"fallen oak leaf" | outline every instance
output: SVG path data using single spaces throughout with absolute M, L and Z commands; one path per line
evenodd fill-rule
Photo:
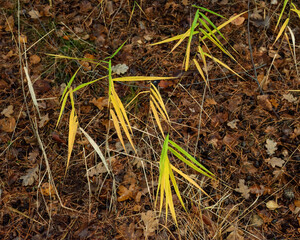
M 267 152 L 269 155 L 273 155 L 277 149 L 277 143 L 274 141 L 270 139 L 267 139 L 266 142 L 265 147 L 266 145 L 267 151 Z
M 39 171 L 38 164 L 36 167 L 32 169 L 29 169 L 25 172 L 27 172 L 26 175 L 20 177 L 20 178 L 22 181 L 22 185 L 25 186 L 32 185 L 34 182 L 38 177 L 38 169 Z
M 128 190 L 125 186 L 121 185 L 120 186 L 118 190 L 118 194 L 120 195 L 117 200 L 119 201 L 119 202 L 133 199 L 133 194 L 134 196 L 133 192 L 135 189 L 135 185 L 133 184 L 131 184 Z
M 14 106 L 10 105 L 2 111 L 1 114 L 8 118 L 10 118 L 12 113 L 15 111 L 13 111 L 13 107 Z
M 245 185 L 245 180 L 243 179 L 239 179 L 238 188 L 237 188 L 234 190 L 242 194 L 242 196 L 246 199 L 248 199 L 250 196 L 249 191 L 250 193 L 250 188 L 249 190 L 248 186 Z
M 147 239 L 152 236 L 154 235 L 156 229 L 157 229 L 159 222 L 159 220 L 157 219 L 155 219 L 155 215 L 154 211 L 147 211 L 147 213 L 141 213 L 141 218 L 144 223 L 145 226 L 144 231 L 144 237 Z
M 274 157 L 270 158 L 272 159 L 269 158 L 265 160 L 268 164 L 270 164 L 274 169 L 276 166 L 281 167 L 282 167 L 285 162 L 285 161 L 280 158 Z

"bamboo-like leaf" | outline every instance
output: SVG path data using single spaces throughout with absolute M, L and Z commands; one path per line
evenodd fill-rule
M 113 96 L 111 99 L 112 103 L 117 115 L 118 119 L 119 120 L 124 131 L 131 145 L 135 152 L 137 152 L 136 151 L 135 147 L 131 138 L 131 136 L 126 125 L 124 118 L 124 117 L 128 118 L 127 117 L 125 112 L 125 117 L 122 113 L 122 111 L 118 105 L 118 104 L 115 97 L 117 96 Z M 132 132 L 130 125 L 128 124 L 130 130 Z M 127 118 L 128 123 L 129 123 L 128 119 Z
M 193 5 L 191 6 L 205 11 L 220 17 L 224 19 L 227 19 L 225 17 L 217 13 L 206 8 L 195 5 Z
M 154 115 L 154 117 L 161 132 L 164 138 L 164 134 L 160 121 L 157 111 L 152 101 L 150 101 L 150 107 Z
M 207 67 L 206 59 L 202 48 L 199 46 L 198 47 L 198 52 L 199 52 L 204 65 L 204 70 L 205 68 L 206 76 L 208 74 Z
M 214 22 L 211 22 L 209 18 L 204 15 L 204 14 L 200 12 L 200 14 L 204 20 L 205 20 L 216 30 L 223 39 L 227 42 L 227 40 L 223 35 L 213 23 Z M 210 34 L 215 35 L 213 33 Z M 206 23 L 204 21 L 202 22 Z M 209 32 L 211 32 L 210 30 Z
M 211 198 L 197 183 L 191 178 L 187 175 L 185 174 L 181 171 L 175 167 L 171 164 L 170 165 L 172 170 L 173 170 L 179 174 L 188 181 L 195 186 L 206 195 L 211 199 Z
M 286 28 L 287 25 L 289 21 L 289 18 L 287 18 L 280 29 L 280 30 L 273 44 L 274 45 L 280 37 Z
M 111 56 L 104 58 L 107 59 L 112 59 L 123 47 L 127 41 L 128 39 L 114 52 Z
M 287 4 L 289 1 L 290 0 L 284 0 L 283 8 L 282 9 L 278 19 L 277 23 L 275 27 L 275 31 L 276 30 L 280 22 L 283 15 L 283 13 Z
M 190 33 L 187 46 L 186 50 L 185 61 L 185 71 L 187 71 L 189 66 L 190 52 L 191 43 L 194 31 L 197 24 L 197 22 L 199 18 L 199 8 L 196 12 L 194 19 L 192 24 Z
M 183 154 L 195 164 L 199 166 L 200 168 L 204 170 L 212 176 L 209 177 L 213 178 L 214 176 L 214 174 L 212 173 L 201 164 L 193 157 L 187 152 L 174 142 L 170 140 L 167 141 L 180 152 Z
M 62 103 L 59 115 L 56 126 L 57 127 L 61 119 L 63 112 L 64 111 L 67 99 L 70 92 L 69 90 L 65 95 L 63 100 Z
M 293 3 L 291 3 L 291 6 L 294 8 L 290 10 L 293 11 L 297 13 L 299 18 L 300 18 L 300 9 L 299 11 Z
M 119 82 L 136 81 L 147 81 L 164 80 L 169 80 L 178 78 L 176 77 L 159 77 L 143 76 L 131 76 L 127 77 L 115 78 L 112 80 L 115 82 L 119 81 Z
M 167 158 L 168 144 L 169 138 L 169 134 L 168 134 L 165 139 L 163 146 L 162 151 L 160 158 L 159 173 L 159 179 L 157 191 L 155 205 L 156 208 L 156 205 L 158 197 L 159 191 L 161 192 L 160 203 L 160 211 L 158 212 L 162 213 L 161 212 L 163 201 L 164 184 L 162 184 L 162 181 L 164 181 L 163 175 L 165 166 L 165 163 Z
M 116 92 L 115 91 L 114 87 L 112 91 L 112 96 L 115 101 L 112 103 L 116 103 L 114 105 L 115 110 L 116 109 L 118 108 L 122 114 L 126 122 L 129 127 L 129 129 L 131 133 L 132 134 L 133 134 L 129 121 L 128 117 L 127 116 L 126 111 L 123 105 L 123 104 L 119 98 Z
M 121 143 L 125 152 L 127 153 L 125 145 L 123 139 L 121 131 L 119 124 L 119 122 L 117 116 L 116 116 L 114 111 L 111 109 L 110 108 L 110 113 L 112 117 L 113 122 L 118 136 Z
M 155 98 L 157 100 L 163 111 L 162 114 L 163 115 L 165 115 L 167 119 L 167 121 L 170 121 L 168 114 L 166 109 L 162 98 L 158 90 L 155 86 L 156 85 L 151 84 L 151 90 L 150 88 L 151 93 Z M 164 114 L 163 113 L 164 111 Z
M 156 107 L 156 108 L 164 120 L 168 122 L 167 116 L 166 118 L 164 111 L 163 113 L 163 111 L 160 107 L 160 106 L 157 102 L 155 98 L 154 99 L 153 95 L 150 95 L 150 100 L 153 104 L 154 102 L 153 106 Z
M 215 58 L 210 55 L 206 53 L 204 53 L 204 55 L 210 58 L 218 63 L 227 69 L 232 72 L 237 76 L 243 79 L 244 79 L 244 78 L 234 71 L 227 65 L 216 58 Z
M 199 168 L 190 162 L 186 159 L 180 154 L 175 150 L 170 147 L 167 149 L 172 153 L 179 159 L 192 168 L 196 171 L 210 178 L 212 178 L 212 176 L 208 174 L 203 170 L 200 168 Z M 202 166 L 200 163 L 199 164 Z
M 75 73 L 73 75 L 65 88 L 60 100 L 60 102 L 63 100 L 66 93 L 70 88 L 72 83 L 73 83 L 73 82 L 75 78 L 75 77 L 80 69 L 82 67 L 79 67 Z
M 170 178 L 172 182 L 175 192 L 178 197 L 178 200 L 179 198 L 181 204 L 185 211 L 187 211 L 184 204 L 182 199 L 181 196 L 178 186 L 176 182 L 176 180 L 172 170 L 170 168 Z
M 110 171 L 108 167 L 107 162 L 99 147 L 96 143 L 90 136 L 87 132 L 85 132 L 80 126 L 79 128 L 81 131 L 85 136 L 96 152 L 100 158 L 108 173 L 110 173 Z
M 69 124 L 69 128 L 68 145 L 68 156 L 66 169 L 65 174 L 65 176 L 68 170 L 69 166 L 69 164 L 73 148 L 76 134 L 78 126 L 78 122 L 74 107 L 72 109 L 70 115 Z M 72 92 L 70 92 L 70 95 L 72 95 Z
M 223 47 L 223 45 L 218 42 L 213 38 L 206 32 L 202 29 L 199 30 L 211 41 L 221 50 L 227 55 L 231 58 L 236 62 L 237 62 L 233 56 Z
M 100 80 L 108 77 L 109 76 L 105 76 L 100 78 L 99 78 L 95 80 L 85 83 L 82 84 L 76 87 L 73 91 L 74 92 L 75 92 L 81 89 L 82 88 L 94 83 Z
M 209 85 L 207 81 L 201 68 L 199 64 L 196 59 L 193 59 L 195 65 L 200 74 L 204 81 L 207 86 L 209 87 Z
M 81 58 L 71 57 L 63 55 L 51 54 L 46 54 L 46 55 L 61 59 L 77 60 L 78 61 L 85 61 L 90 63 L 99 65 L 99 62 L 106 63 L 108 62 L 106 61 L 101 60 L 97 62 L 95 61 L 92 60 L 94 59 L 86 58 Z M 101 66 L 105 68 L 105 67 L 101 65 Z

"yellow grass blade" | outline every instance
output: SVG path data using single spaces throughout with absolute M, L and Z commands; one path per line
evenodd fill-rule
M 187 211 L 184 204 L 182 199 L 180 193 L 178 186 L 176 182 L 175 177 L 172 170 L 170 170 L 170 178 L 172 182 L 173 186 L 177 196 L 178 196 L 178 198 L 181 204 L 185 211 Z
M 152 101 L 150 99 L 150 107 L 153 113 L 158 126 L 163 136 L 164 137 L 165 137 L 164 134 L 160 121 L 157 111 Z
M 123 116 L 126 121 L 126 122 L 129 127 L 129 131 L 130 129 L 131 134 L 133 134 L 129 121 L 127 116 L 126 111 L 123 105 L 123 104 L 115 91 L 114 87 L 113 89 L 112 87 L 112 95 L 113 97 L 116 101 L 116 105 L 114 105 L 114 107 L 120 109 L 121 112 Z
M 65 107 L 68 96 L 70 92 L 68 91 L 66 95 L 65 93 L 64 100 L 63 98 L 62 104 L 59 115 L 56 126 L 57 127 L 60 121 Z
M 155 98 L 151 95 L 150 96 L 150 101 L 155 104 L 152 106 L 155 106 L 156 107 L 158 111 L 161 115 L 164 120 L 168 122 L 168 120 L 163 111 L 160 107 Z
M 277 23 L 275 27 L 275 31 L 276 30 L 280 22 L 283 15 L 283 13 L 287 4 L 289 1 L 290 0 L 284 0 L 283 8 L 282 9 L 278 19 Z
M 135 147 L 131 138 L 131 136 L 129 132 L 124 119 L 124 114 L 123 116 L 122 111 L 119 106 L 115 98 L 115 96 L 114 95 L 111 99 L 112 103 L 117 115 L 118 119 L 119 120 L 124 131 L 131 145 L 135 152 L 137 152 L 136 151 Z M 132 133 L 132 131 L 130 125 L 128 124 L 128 125 Z M 125 116 L 127 119 L 126 113 L 125 112 Z M 127 120 L 129 124 L 128 118 Z
M 131 76 L 127 77 L 115 78 L 113 80 L 114 82 L 118 81 L 122 82 L 133 81 L 147 81 L 164 80 L 169 80 L 178 78 L 176 77 L 159 77 L 143 76 Z
M 215 58 L 210 55 L 206 53 L 204 53 L 204 55 L 210 58 L 218 63 L 229 70 L 230 71 L 232 72 L 237 76 L 243 79 L 245 79 L 239 75 L 239 74 L 234 71 L 227 65 L 216 58 Z
M 204 69 L 206 73 L 206 76 L 208 74 L 207 69 L 207 65 L 205 56 L 203 50 L 199 45 L 198 48 L 198 52 L 199 52 L 204 65 Z
M 209 85 L 207 81 L 201 68 L 199 64 L 196 60 L 197 59 L 193 59 L 195 65 L 201 76 L 208 87 L 209 87 Z
M 166 109 L 162 98 L 159 92 L 156 87 L 152 84 L 151 83 L 151 88 L 150 90 L 152 95 L 155 97 L 162 109 L 163 110 L 162 115 L 165 115 L 167 119 L 165 120 L 170 121 L 168 114 Z
M 69 164 L 73 148 L 76 134 L 78 126 L 78 122 L 74 107 L 72 109 L 70 115 L 69 124 L 69 128 L 68 145 L 68 156 L 66 169 L 65 174 L 65 176 L 68 170 L 69 166 Z
M 284 23 L 280 29 L 280 30 L 273 44 L 271 45 L 274 45 L 280 37 L 286 28 L 286 27 L 289 22 L 289 18 L 287 18 Z
M 196 187 L 206 195 L 210 198 L 211 198 L 196 182 L 191 178 L 187 175 L 183 173 L 183 172 L 172 165 L 170 164 L 171 165 L 171 169 L 178 173 L 179 174 L 188 181 Z
M 127 152 L 125 146 L 122 135 L 121 130 L 119 124 L 119 122 L 117 116 L 116 116 L 114 111 L 111 108 L 110 110 L 110 114 L 111 114 L 114 125 L 119 139 L 122 145 L 125 152 Z
M 293 3 L 291 3 L 291 6 L 294 8 L 290 10 L 293 11 L 297 13 L 299 18 L 300 18 L 300 9 L 299 11 Z

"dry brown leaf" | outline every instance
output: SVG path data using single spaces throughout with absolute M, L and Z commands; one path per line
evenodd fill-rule
M 13 107 L 14 106 L 10 105 L 2 111 L 1 114 L 7 117 L 8 118 L 10 118 L 12 113 L 13 113 Z
M 144 223 L 145 226 L 144 231 L 144 235 L 146 239 L 149 237 L 153 236 L 158 226 L 159 220 L 157 219 L 155 219 L 155 212 L 153 211 L 147 211 L 147 213 L 141 213 L 141 218 Z
M 269 155 L 273 155 L 277 149 L 277 143 L 274 141 L 270 139 L 267 139 L 266 142 L 265 147 L 267 148 L 267 152 Z
M 32 19 L 37 19 L 41 17 L 40 13 L 38 13 L 40 12 L 36 10 L 32 10 L 28 12 L 28 13 Z
M 212 98 L 207 98 L 205 101 L 205 105 L 208 106 L 212 105 L 216 105 L 218 103 Z
M 243 179 L 239 179 L 238 187 L 240 188 L 237 188 L 234 190 L 242 194 L 242 196 L 246 199 L 248 199 L 250 196 L 249 191 L 250 193 L 250 188 L 249 190 L 248 186 L 245 185 L 245 180 Z
M 51 184 L 47 182 L 45 183 L 43 183 L 41 187 L 41 191 L 44 196 L 55 196 L 55 190 L 52 184 Z
M 38 149 L 34 149 L 30 154 L 29 152 L 28 159 L 29 161 L 34 162 L 35 162 L 37 157 L 39 154 L 39 150 Z
M 104 97 L 100 97 L 96 100 L 94 97 L 92 101 L 89 102 L 92 103 L 101 111 L 104 107 L 108 107 L 109 102 L 108 98 Z
M 293 103 L 297 102 L 298 99 L 295 97 L 290 93 L 286 94 L 284 94 L 283 97 L 283 99 L 287 100 L 288 102 Z
M 120 195 L 117 200 L 119 201 L 119 202 L 128 200 L 133 199 L 133 192 L 135 189 L 135 185 L 133 184 L 131 185 L 130 186 L 128 190 L 125 186 L 121 185 L 120 186 L 118 190 L 118 194 Z
M 238 26 L 244 23 L 245 19 L 243 16 L 241 16 L 237 18 L 232 21 L 231 20 L 231 24 Z M 237 14 L 236 13 L 230 17 L 230 19 L 236 16 Z
M 1 127 L 3 131 L 8 132 L 13 132 L 15 128 L 16 124 L 16 121 L 14 117 L 10 117 L 8 118 L 0 119 L 0 127 Z
M 227 123 L 227 127 L 228 126 L 233 129 L 239 129 L 237 127 L 237 123 L 241 120 L 236 119 L 232 120 L 232 121 Z
M 227 236 L 226 240 L 244 240 L 243 233 L 239 228 L 237 223 L 236 223 L 232 225 L 227 229 L 226 228 L 226 232 L 230 232 L 231 233 Z
M 7 19 L 6 23 L 5 24 L 5 31 L 10 32 L 8 31 L 13 31 L 14 27 L 14 20 L 13 16 L 9 16 Z
M 285 161 L 280 158 L 274 157 L 270 158 L 272 159 L 269 158 L 265 160 L 268 164 L 270 164 L 274 169 L 276 166 L 281 167 L 282 167 L 285 162 Z
M 22 44 L 27 43 L 27 36 L 26 36 L 22 34 L 19 36 L 20 43 Z
M 269 100 L 267 95 L 259 95 L 258 97 L 257 95 L 258 104 L 264 109 L 270 111 L 272 111 L 273 107 L 272 109 L 272 105 L 270 101 Z
M 38 177 L 38 169 L 39 171 L 38 164 L 36 167 L 32 169 L 29 169 L 25 172 L 27 172 L 26 175 L 20 177 L 20 178 L 22 181 L 22 185 L 25 186 L 32 185 L 34 182 Z
M 48 123 L 49 119 L 48 112 L 46 115 L 42 116 L 40 121 L 39 122 L 39 128 L 42 128 L 43 127 Z
M 281 207 L 273 200 L 271 200 L 267 202 L 266 205 L 268 209 L 272 210 L 276 210 L 276 209 Z
M 29 59 L 31 64 L 38 64 L 41 60 L 41 58 L 37 55 L 33 55 L 29 57 L 31 58 Z
M 102 173 L 106 173 L 107 172 L 107 168 L 104 166 L 103 162 L 98 163 L 96 166 L 95 166 L 89 169 L 88 172 L 88 176 L 91 177 L 96 176 Z

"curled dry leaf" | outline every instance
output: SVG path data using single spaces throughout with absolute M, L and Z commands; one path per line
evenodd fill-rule
M 280 158 L 274 157 L 273 157 L 270 159 L 271 158 L 264 160 L 274 168 L 277 166 L 280 167 L 282 167 L 285 162 L 285 161 Z
M 250 193 L 249 195 L 250 189 L 249 190 L 248 186 L 245 185 L 245 180 L 243 179 L 239 179 L 238 188 L 237 188 L 234 190 L 242 194 L 242 196 L 246 199 L 248 199 L 250 195 Z
M 135 188 L 135 185 L 133 184 L 131 185 L 130 186 L 128 190 L 125 186 L 121 185 L 120 186 L 118 190 L 118 194 L 120 195 L 117 200 L 119 201 L 119 202 L 128 200 L 133 199 L 134 192 Z
M 37 157 L 39 154 L 39 150 L 38 149 L 34 149 L 30 154 L 29 152 L 28 159 L 29 161 L 34 162 L 35 162 Z
M 29 169 L 25 172 L 27 172 L 26 175 L 20 177 L 20 178 L 22 181 L 22 185 L 25 186 L 32 185 L 34 182 L 38 177 L 38 164 L 36 167 L 32 169 Z
M 2 111 L 1 114 L 7 117 L 8 118 L 10 118 L 12 113 L 13 113 L 13 107 L 14 106 L 10 105 Z
M 22 34 L 19 36 L 20 43 L 23 44 L 27 43 L 27 36 L 26 36 Z
M 277 143 L 274 141 L 270 139 L 267 139 L 266 142 L 265 147 L 266 145 L 267 151 L 267 152 L 269 155 L 273 155 L 277 149 Z
M 266 205 L 268 209 L 272 210 L 276 210 L 276 209 L 281 207 L 273 200 L 271 200 L 267 202 Z
M 106 167 L 104 166 L 103 162 L 98 163 L 96 166 L 95 166 L 89 169 L 88 172 L 88 176 L 91 177 L 99 175 L 99 174 L 108 172 Z

